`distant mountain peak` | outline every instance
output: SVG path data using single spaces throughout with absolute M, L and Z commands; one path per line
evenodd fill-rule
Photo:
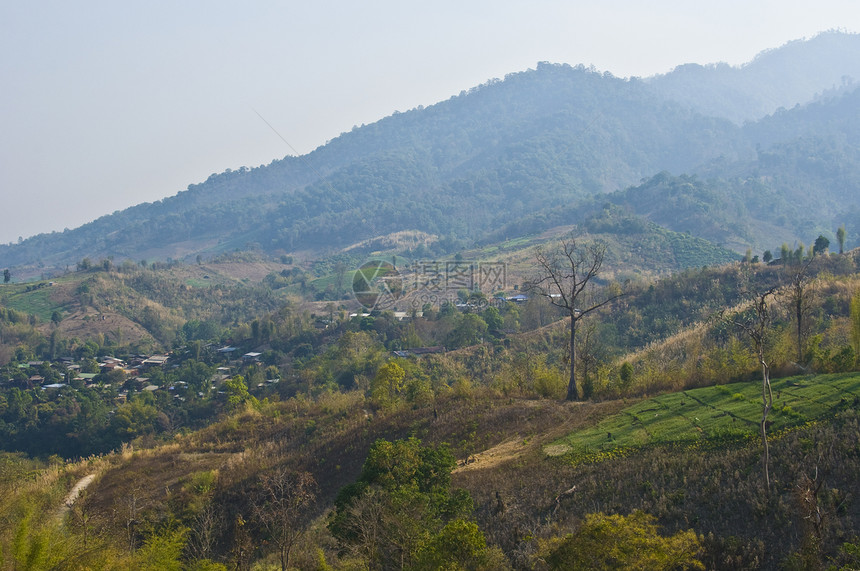
M 726 118 L 738 124 L 759 119 L 781 108 L 789 108 L 809 102 L 822 92 L 842 86 L 853 78 L 860 78 L 860 34 L 831 30 L 816 35 L 809 39 L 793 40 L 780 47 L 762 51 L 749 62 L 739 66 L 732 66 L 722 63 L 704 65 L 696 64 L 678 65 L 672 72 L 647 79 L 648 85 L 662 97 L 674 100 L 705 115 Z
M 690 215 L 683 220 L 650 203 L 654 217 L 674 230 L 694 232 L 737 248 L 761 238 L 762 216 L 768 216 L 768 234 L 812 240 L 853 207 L 860 208 L 860 165 L 853 132 L 857 107 L 850 98 L 851 77 L 860 77 L 860 35 L 829 32 L 764 52 L 745 66 L 689 64 L 648 80 L 618 78 L 581 65 L 538 63 L 535 69 L 508 74 L 433 105 L 390 116 L 341 135 L 303 157 L 287 157 L 262 167 L 224 171 L 174 196 L 114 213 L 67 232 L 39 235 L 15 245 L 0 246 L 0 267 L 17 267 L 17 275 L 43 275 L 72 266 L 83 258 L 125 260 L 210 258 L 225 252 L 251 250 L 279 257 L 299 251 L 323 256 L 359 244 L 373 248 L 375 238 L 390 236 L 435 236 L 420 243 L 427 255 L 443 255 L 489 238 L 503 228 L 525 233 L 576 223 L 597 195 L 607 195 L 637 185 L 664 170 L 680 178 L 686 173 L 707 173 L 707 181 L 689 186 L 684 180 L 648 187 L 652 201 L 659 200 L 663 187 L 676 193 L 671 202 Z M 812 207 L 797 208 L 801 196 L 821 195 Z M 826 92 L 828 105 L 799 106 Z M 737 209 L 728 217 L 725 203 Z M 632 196 L 624 204 L 638 203 Z

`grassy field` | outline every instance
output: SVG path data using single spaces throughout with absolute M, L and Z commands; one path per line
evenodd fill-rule
M 691 443 L 713 440 L 720 441 L 758 438 L 762 409 L 761 381 L 752 381 L 690 390 L 643 400 L 602 421 L 593 427 L 574 432 L 544 447 L 548 455 L 570 455 L 573 460 L 594 460 L 623 453 L 628 450 L 654 444 Z M 772 381 L 774 406 L 768 418 L 770 434 L 818 420 L 849 406 L 853 406 L 860 397 L 860 373 L 794 377 Z
M 185 281 L 186 285 L 196 288 L 208 288 L 214 285 L 211 279 L 199 278 L 190 278 Z
M 10 292 L 8 290 L 2 301 L 4 305 L 12 309 L 28 314 L 36 315 L 41 321 L 50 321 L 53 311 L 58 310 L 63 311 L 64 305 L 52 299 L 53 288 L 48 286 L 38 288 L 27 292 L 24 286 L 15 286 L 15 290 Z

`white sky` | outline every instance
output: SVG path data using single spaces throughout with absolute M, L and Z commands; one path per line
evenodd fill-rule
M 254 112 L 258 111 L 302 154 L 354 127 L 420 105 L 430 105 L 493 78 L 534 67 L 538 61 L 591 65 L 620 77 L 662 74 L 683 63 L 745 63 L 763 50 L 830 29 L 860 32 L 860 3 L 855 0 L 651 0 L 439 0 L 419 3 L 401 0 L 354 2 L 326 0 L 236 3 L 217 1 L 0 1 L 0 191 L 2 195 L 1 242 L 80 225 L 115 210 L 170 196 L 225 169 L 257 166 L 293 153 Z

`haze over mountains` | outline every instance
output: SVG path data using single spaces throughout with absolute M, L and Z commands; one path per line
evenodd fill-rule
M 0 265 L 49 273 L 88 257 L 120 260 L 204 258 L 235 249 L 257 248 L 268 254 L 303 252 L 316 257 L 336 252 L 362 241 L 400 231 L 419 231 L 435 236 L 427 252 L 442 254 L 475 244 L 581 222 L 612 203 L 627 215 L 706 239 L 734 250 L 776 248 L 783 242 L 812 241 L 820 233 L 832 238 L 837 226 L 846 223 L 849 245 L 856 244 L 860 191 L 860 95 L 855 78 L 860 78 L 860 35 L 830 32 L 765 52 L 744 67 L 684 65 L 665 75 L 647 79 L 621 79 L 580 66 L 540 63 L 533 69 L 488 82 L 433 106 L 397 113 L 373 124 L 356 127 L 303 157 L 287 157 L 262 167 L 223 172 L 162 201 L 138 205 L 69 231 L 36 236 L 20 243 L 0 246 Z

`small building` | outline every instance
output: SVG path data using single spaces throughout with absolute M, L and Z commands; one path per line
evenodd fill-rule
M 446 350 L 444 346 L 433 346 L 429 347 L 424 347 L 411 349 L 411 351 L 414 355 L 418 355 L 435 354 L 444 353 Z
M 100 370 L 102 373 L 106 373 L 110 372 L 114 370 L 123 370 L 122 365 L 114 362 L 104 363 L 100 364 Z
M 166 355 L 153 355 L 141 362 L 141 368 L 159 367 L 163 367 L 167 362 L 170 356 Z

